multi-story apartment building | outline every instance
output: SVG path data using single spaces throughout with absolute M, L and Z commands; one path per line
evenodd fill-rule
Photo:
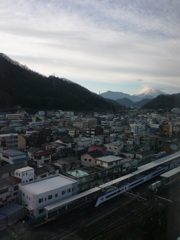
M 18 134 L 16 133 L 10 133 L 8 134 L 0 134 L 0 145 L 1 147 L 10 149 L 14 148 L 18 148 Z

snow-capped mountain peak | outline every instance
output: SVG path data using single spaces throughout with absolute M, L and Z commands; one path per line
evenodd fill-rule
M 114 100 L 118 100 L 121 99 L 126 98 L 134 102 L 136 102 L 140 101 L 144 99 L 152 99 L 162 94 L 167 95 L 166 93 L 161 91 L 161 90 L 155 88 L 149 87 L 145 86 L 147 87 L 142 88 L 137 94 L 131 95 L 120 92 L 116 92 L 108 91 L 100 95 L 102 96 L 102 97 Z
M 158 89 L 150 87 L 145 87 L 143 88 L 136 94 L 133 95 L 141 98 L 144 97 L 142 98 L 146 97 L 149 98 L 153 98 L 158 97 L 156 96 L 163 94 L 167 94 Z

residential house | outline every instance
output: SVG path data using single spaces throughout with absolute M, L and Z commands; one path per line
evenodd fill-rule
M 97 165 L 101 166 L 105 168 L 111 168 L 115 166 L 120 165 L 123 158 L 121 157 L 110 155 L 109 156 L 105 156 L 98 158 L 96 158 L 97 164 Z
M 59 170 L 60 168 L 60 172 L 65 173 L 69 171 L 74 170 L 80 167 L 80 161 L 76 158 L 72 156 L 70 157 L 68 157 L 62 158 L 58 160 L 53 163 L 54 166 L 58 167 Z
M 14 176 L 19 179 L 20 179 L 22 183 L 27 183 L 33 181 L 34 181 L 34 168 L 28 166 L 23 168 L 17 169 L 14 171 Z
M 26 166 L 27 166 L 27 164 L 23 162 L 17 162 L 19 163 L 4 165 L 5 166 L 0 166 L 0 179 L 4 179 L 9 177 L 13 175 L 14 171 L 17 169 L 22 168 Z
M 9 177 L 1 180 L 0 181 L 0 206 L 2 206 L 8 204 L 12 202 L 18 202 L 18 189 L 19 191 L 18 185 L 21 181 L 21 180 L 12 176 Z
M 50 152 L 44 150 L 41 150 L 37 151 L 37 152 L 33 154 L 32 161 L 32 162 L 37 168 L 41 167 L 45 164 L 47 163 L 51 163 L 51 156 Z
M 86 167 L 91 166 L 95 166 L 97 163 L 96 158 L 104 156 L 103 155 L 103 153 L 99 150 L 95 150 L 93 151 L 89 151 L 86 153 L 84 153 L 81 157 L 81 164 L 84 166 L 88 166 Z
M 37 168 L 36 166 L 34 169 L 35 179 L 39 179 L 44 178 L 55 175 L 59 174 L 59 170 L 54 166 L 50 164 L 46 164 L 48 163 L 45 164 L 41 167 Z
M 21 162 L 23 162 L 27 165 L 28 158 L 24 152 L 14 149 L 9 149 L 7 150 L 0 150 L 0 159 L 2 164 L 4 165 L 9 164 L 13 164 Z

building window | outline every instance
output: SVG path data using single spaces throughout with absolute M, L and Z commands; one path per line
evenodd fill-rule
M 48 200 L 52 199 L 52 195 L 48 195 Z
M 40 209 L 39 211 L 39 215 L 40 214 L 44 212 L 44 209 Z
M 18 190 L 18 186 L 14 186 L 14 191 Z
M 58 197 L 58 194 L 56 192 L 55 197 Z
M 42 203 L 43 202 L 43 198 L 40 198 L 39 201 L 39 203 Z
M 66 190 L 63 190 L 62 193 L 62 195 L 66 194 Z
M 68 189 L 67 192 L 70 193 L 71 191 L 71 189 Z

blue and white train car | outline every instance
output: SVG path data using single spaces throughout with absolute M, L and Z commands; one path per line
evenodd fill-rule
M 101 204 L 123 193 L 132 189 L 149 180 L 155 177 L 160 175 L 165 172 L 170 170 L 177 166 L 180 162 L 180 151 L 173 154 L 155 161 L 142 166 L 136 171 L 123 177 L 116 179 L 113 181 L 109 182 L 109 186 L 122 181 L 130 179 L 133 177 L 137 176 L 140 174 L 144 173 L 145 175 L 131 182 L 127 183 L 124 185 L 97 198 L 97 200 L 95 204 L 95 207 L 97 207 Z M 100 187 L 103 188 L 103 185 Z M 149 172 L 147 173 L 145 174 L 145 172 Z

